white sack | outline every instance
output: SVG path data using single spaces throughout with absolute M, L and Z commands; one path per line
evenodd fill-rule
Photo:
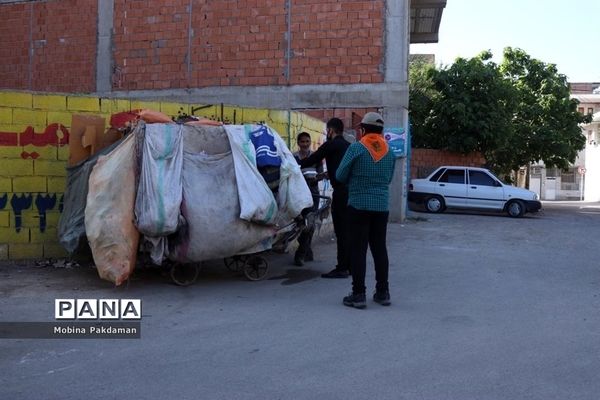
M 240 207 L 240 218 L 246 220 L 266 224 L 274 224 L 276 221 L 278 209 L 276 200 L 272 192 L 257 169 L 256 162 L 255 147 L 248 137 L 249 125 L 228 125 L 224 127 L 229 141 L 234 162 L 234 166 Z
M 136 225 L 141 234 L 152 237 L 165 236 L 176 231 L 178 225 L 182 195 L 182 180 L 183 152 L 182 125 L 176 124 L 157 124 L 147 124 L 143 136 L 142 162 L 135 206 Z
M 272 238 L 275 232 L 274 228 L 250 222 L 240 219 L 240 204 L 236 182 L 234 163 L 230 145 L 224 127 L 193 127 L 185 126 L 184 132 L 183 193 L 182 212 L 187 224 L 184 228 L 180 229 L 176 235 L 169 237 L 169 258 L 183 262 L 196 262 L 265 250 L 270 248 Z

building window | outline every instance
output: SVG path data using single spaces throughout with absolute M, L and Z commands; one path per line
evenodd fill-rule
M 584 114 L 584 110 L 585 111 L 584 107 L 578 107 L 578 111 L 580 114 Z
M 588 108 L 588 114 L 593 114 L 594 113 L 594 109 L 592 108 Z
M 561 190 L 572 191 L 576 191 L 580 189 L 578 176 L 576 168 L 570 168 L 567 170 L 561 171 Z
M 561 182 L 566 183 L 575 183 L 575 172 L 573 169 L 569 169 L 569 170 L 561 172 Z

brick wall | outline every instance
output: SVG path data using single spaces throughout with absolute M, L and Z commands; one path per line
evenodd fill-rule
M 292 137 L 290 142 L 295 149 L 295 134 L 302 130 L 311 132 L 315 147 L 320 140 L 324 127 L 323 122 L 301 113 L 283 111 L 216 105 L 186 104 L 166 102 L 144 102 L 133 100 L 113 100 L 104 98 L 20 92 L 0 92 L 0 260 L 6 259 L 62 257 L 66 254 L 58 242 L 57 231 L 66 179 L 66 161 L 69 155 L 69 137 L 72 114 L 93 114 L 105 117 L 107 124 L 112 114 L 133 109 L 148 108 L 161 111 L 171 116 L 176 116 L 181 112 L 227 122 L 243 123 L 266 122 L 275 129 L 287 140 L 288 131 Z
M 95 76 L 97 17 L 97 0 L 62 0 L 60 1 L 39 1 L 0 5 L 0 60 L 0 88 L 23 89 L 42 91 L 89 92 L 95 89 Z
M 2 14 L 0 21 L 0 57 L 2 61 L 0 64 L 0 87 L 19 89 L 25 89 L 29 88 L 29 52 L 30 36 L 31 4 L 21 3 L 23 4 L 5 5 L 1 5 L 0 10 Z
M 341 83 L 379 83 L 383 81 L 384 0 L 343 1 L 335 0 L 292 0 L 288 15 L 287 0 L 115 0 L 113 26 L 113 88 L 117 90 L 156 89 L 217 86 Z M 97 0 L 51 0 L 20 3 L 0 4 L 0 56 L 3 61 L 0 67 L 0 88 L 71 92 L 90 92 L 95 90 L 96 50 L 98 22 Z M 288 57 L 288 27 L 291 34 Z
M 410 162 L 411 174 L 411 178 L 423 178 L 427 176 L 438 167 L 444 165 L 483 167 L 486 163 L 485 158 L 479 153 L 471 153 L 467 154 L 455 153 L 447 151 L 431 149 L 412 149 Z
M 384 51 L 383 45 L 384 29 L 383 23 L 385 2 L 381 0 L 357 1 L 320 0 L 293 0 L 291 13 L 292 19 L 291 30 L 292 34 L 291 51 L 292 56 L 290 84 L 342 83 L 379 83 L 383 81 L 381 67 Z

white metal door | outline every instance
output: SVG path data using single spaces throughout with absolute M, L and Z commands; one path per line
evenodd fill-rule
M 469 181 L 467 185 L 467 198 L 466 202 L 469 207 L 487 209 L 501 210 L 504 205 L 504 191 L 501 183 L 484 171 L 469 170 L 468 175 Z
M 554 177 L 546 177 L 545 192 L 545 199 L 548 200 L 556 200 L 556 178 Z
M 537 177 L 530 177 L 529 190 L 530 190 L 537 194 L 540 199 L 541 197 L 541 178 Z
M 446 205 L 450 207 L 462 207 L 466 206 L 467 186 L 466 187 L 465 169 L 460 169 L 448 168 L 436 183 L 436 192 L 444 197 Z

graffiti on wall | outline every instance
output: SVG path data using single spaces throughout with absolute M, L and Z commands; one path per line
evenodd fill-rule
M 31 145 L 39 147 L 47 146 L 48 145 L 57 147 L 65 145 L 69 143 L 69 132 L 67 128 L 61 124 L 53 123 L 46 127 L 42 134 L 36 133 L 33 127 L 29 126 L 22 132 L 0 132 L 0 146 L 24 146 Z M 33 153 L 27 155 L 33 157 Z
M 46 229 L 46 212 L 56 209 L 62 213 L 63 196 L 62 193 L 59 201 L 56 193 L 51 194 L 47 193 L 23 193 L 21 194 L 13 194 L 10 203 L 10 208 L 12 209 L 14 216 L 14 227 L 16 232 L 20 232 L 23 227 L 23 212 L 32 208 L 34 204 L 38 212 L 39 222 L 39 230 L 43 233 Z M 8 193 L 4 193 L 0 198 L 0 210 L 4 210 L 8 203 Z M 33 200 L 35 194 L 35 201 Z

